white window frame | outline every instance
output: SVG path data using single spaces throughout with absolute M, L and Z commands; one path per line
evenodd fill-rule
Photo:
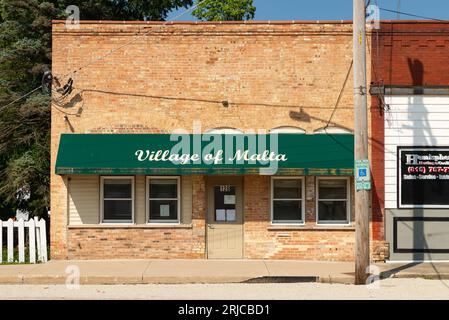
M 205 134 L 243 134 L 245 133 L 241 130 L 233 127 L 219 127 L 215 128 L 211 128 L 205 131 Z
M 348 177 L 322 176 L 324 177 L 317 177 L 316 182 L 316 192 L 315 190 L 316 196 L 316 224 L 319 225 L 345 226 L 347 226 L 351 224 L 350 214 L 350 210 L 351 206 L 350 199 L 351 190 L 350 185 L 350 178 Z M 319 201 L 346 201 L 346 221 L 340 220 L 319 220 Z M 347 195 L 346 199 L 319 199 L 319 180 L 346 180 L 346 195 Z
M 343 127 L 337 126 L 330 126 L 328 127 L 324 127 L 314 130 L 314 134 L 351 134 L 354 133 L 350 130 Z
M 270 209 L 270 220 L 272 225 L 280 225 L 284 224 L 293 225 L 305 225 L 305 178 L 302 176 L 271 176 Z M 275 200 L 278 201 L 296 201 L 301 200 L 301 221 L 295 220 L 274 220 L 274 204 L 273 206 Z M 297 198 L 293 199 L 294 198 L 285 199 L 274 199 L 274 180 L 301 180 L 301 199 Z
M 159 225 L 166 224 L 181 224 L 181 180 L 180 176 L 146 176 L 146 195 L 145 199 L 146 207 L 146 224 L 155 224 Z M 177 220 L 150 220 L 150 181 L 151 179 L 155 180 L 159 180 L 163 179 L 168 180 L 177 180 Z M 152 198 L 151 200 L 174 200 L 174 198 Z
M 303 129 L 299 127 L 291 126 L 279 126 L 269 130 L 269 133 L 286 134 L 284 133 L 299 134 L 306 134 L 306 130 Z
M 100 200 L 101 224 L 134 224 L 135 216 L 135 176 L 100 176 Z M 109 198 L 105 200 L 127 200 L 127 201 L 131 200 L 131 220 L 104 220 L 104 180 L 109 180 L 114 179 L 118 180 L 129 179 L 131 180 L 131 198 Z

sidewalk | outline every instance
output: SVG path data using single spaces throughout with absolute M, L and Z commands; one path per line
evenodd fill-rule
M 68 276 L 73 275 L 79 270 L 80 284 L 163 284 L 200 283 L 235 283 L 244 282 L 251 283 L 284 282 L 315 282 L 338 283 L 353 283 L 353 274 L 354 264 L 350 262 L 323 262 L 287 260 L 77 260 L 55 260 L 44 264 L 26 265 L 0 265 L 0 284 L 65 284 Z M 449 279 L 449 263 L 423 264 L 378 264 L 382 273 L 381 277 L 411 278 L 418 277 L 432 279 Z
M 449 280 L 449 262 L 410 262 L 408 263 L 390 263 L 378 264 L 381 274 L 382 278 L 386 278 L 390 277 L 397 278 L 421 278 L 435 280 Z

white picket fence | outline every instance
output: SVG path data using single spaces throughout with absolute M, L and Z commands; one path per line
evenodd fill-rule
M 10 219 L 7 221 L 0 221 L 0 249 L 3 250 L 3 228 L 7 228 L 6 244 L 7 242 L 7 262 L 14 262 L 14 234 L 15 228 L 17 228 L 18 236 L 18 262 L 21 263 L 25 262 L 25 235 L 28 228 L 28 233 L 29 263 L 36 263 L 36 251 L 37 253 L 37 261 L 42 262 L 47 262 L 47 249 L 46 226 L 45 220 L 36 217 L 27 221 L 22 220 L 16 221 Z M 0 254 L 0 264 L 3 260 L 2 254 Z

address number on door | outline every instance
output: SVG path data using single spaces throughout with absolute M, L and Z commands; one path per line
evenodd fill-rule
M 231 186 L 229 185 L 220 185 L 219 188 L 220 188 L 220 192 L 227 192 L 231 191 Z

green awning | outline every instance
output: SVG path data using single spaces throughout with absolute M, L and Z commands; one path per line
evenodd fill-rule
M 353 175 L 354 160 L 354 139 L 352 134 L 201 134 L 61 134 L 56 164 L 56 174 L 103 174 L 107 175 L 144 174 L 154 175 L 189 174 L 262 174 L 305 175 Z

